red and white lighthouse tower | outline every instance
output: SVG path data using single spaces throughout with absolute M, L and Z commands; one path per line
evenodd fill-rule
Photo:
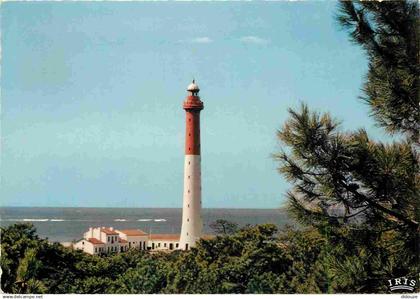
M 183 108 L 186 112 L 186 128 L 185 151 L 184 176 L 183 210 L 182 217 L 182 226 L 180 238 L 180 249 L 187 250 L 194 246 L 196 241 L 200 239 L 202 232 L 201 207 L 201 166 L 200 143 L 200 112 L 204 107 L 202 102 L 198 94 L 200 89 L 193 79 L 191 84 L 187 87 L 188 95 L 183 104 Z

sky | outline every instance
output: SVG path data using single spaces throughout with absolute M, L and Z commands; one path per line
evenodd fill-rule
M 203 207 L 208 208 L 278 208 L 285 203 L 285 194 L 290 186 L 277 171 L 278 163 L 271 157 L 283 147 L 276 138 L 276 132 L 288 118 L 288 107 L 298 107 L 302 101 L 319 112 L 328 112 L 341 121 L 343 129 L 349 130 L 364 127 L 374 138 L 381 138 L 384 132 L 374 126 L 368 107 L 358 99 L 367 67 L 366 57 L 360 48 L 349 42 L 347 33 L 341 30 L 334 18 L 337 8 L 335 1 L 317 2 L 6 2 L 1 5 L 2 51 L 1 90 L 1 206 L 135 207 L 182 207 L 185 116 L 182 106 L 188 84 L 195 78 L 201 89 L 200 94 L 205 106 L 201 116 Z

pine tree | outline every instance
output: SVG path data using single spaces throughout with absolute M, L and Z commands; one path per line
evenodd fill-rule
M 331 275 L 330 288 L 337 292 L 384 292 L 384 279 L 402 276 L 415 276 L 418 272 L 418 251 L 419 211 L 418 202 L 420 186 L 418 146 L 419 124 L 418 78 L 420 69 L 418 39 L 418 6 L 416 2 L 404 1 L 377 2 L 373 1 L 355 2 L 344 1 L 339 4 L 338 20 L 344 29 L 349 30 L 350 39 L 365 50 L 369 61 L 369 69 L 364 85 L 362 97 L 369 106 L 376 122 L 391 134 L 398 134 L 401 138 L 391 144 L 373 141 L 363 129 L 351 132 L 341 130 L 339 122 L 327 113 L 321 114 L 311 111 L 304 103 L 299 110 L 289 110 L 290 117 L 278 132 L 278 137 L 287 148 L 275 156 L 280 162 L 279 170 L 294 186 L 288 193 L 289 210 L 298 221 L 318 228 L 328 239 L 326 256 L 323 263 Z
M 17 293 L 28 293 L 37 294 L 46 292 L 47 289 L 41 280 L 36 279 L 36 276 L 39 270 L 42 266 L 42 262 L 37 259 L 37 249 L 35 248 L 27 249 L 27 250 L 23 259 L 21 259 L 17 270 L 16 282 L 15 282 Z
M 417 1 L 365 1 L 361 2 L 341 1 L 337 18 L 342 27 L 349 31 L 351 41 L 363 47 L 369 57 L 369 69 L 363 90 L 364 94 L 363 98 L 371 108 L 373 115 L 378 122 L 382 126 L 389 132 L 394 133 L 401 132 L 409 135 L 414 141 L 419 137 L 420 123 L 419 90 L 419 77 L 420 73 L 419 56 L 419 9 Z

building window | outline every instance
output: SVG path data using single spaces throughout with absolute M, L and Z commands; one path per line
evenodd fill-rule
M 187 222 L 189 222 L 189 218 L 187 218 Z
M 188 193 L 190 193 L 190 190 L 188 190 Z
M 187 204 L 188 208 L 190 207 L 189 203 L 188 206 Z
M 188 179 L 190 179 L 190 176 L 188 176 Z
M 161 245 L 159 242 L 157 247 L 160 247 Z
M 164 243 L 164 247 L 167 247 L 167 245 L 168 244 Z
M 188 163 L 190 166 L 190 161 Z
M 95 253 L 97 253 L 97 248 L 95 246 Z
M 179 243 L 176 243 L 176 248 L 180 247 L 179 246 Z
M 110 237 L 108 235 L 108 242 L 110 242 Z

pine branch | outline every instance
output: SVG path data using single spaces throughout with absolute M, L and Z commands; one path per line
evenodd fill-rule
M 379 210 L 392 216 L 396 218 L 410 227 L 416 230 L 416 232 L 419 228 L 419 224 L 416 220 L 412 220 L 397 212 L 393 210 L 391 210 L 381 205 L 375 201 L 366 196 L 351 188 L 346 184 L 342 184 L 342 186 L 352 193 L 358 198 L 368 203 Z

